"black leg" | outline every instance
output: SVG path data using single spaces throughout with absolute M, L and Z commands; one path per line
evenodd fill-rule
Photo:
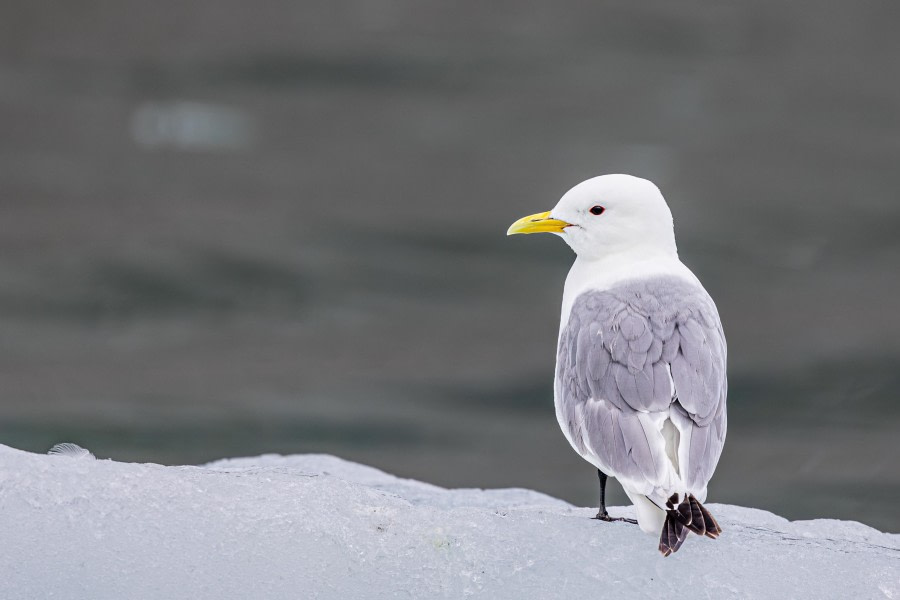
M 610 517 L 606 509 L 605 500 L 605 490 L 608 477 L 605 473 L 598 469 L 598 475 L 600 483 L 600 506 L 597 515 L 593 518 L 608 522 L 620 521 L 633 524 L 637 524 L 637 521 L 633 519 L 623 518 L 614 518 Z

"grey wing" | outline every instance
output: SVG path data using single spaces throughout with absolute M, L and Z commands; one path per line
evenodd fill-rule
M 678 453 L 683 478 L 689 490 L 697 492 L 702 501 L 705 496 L 706 485 L 712 476 L 724 447 L 727 425 L 726 407 L 727 385 L 726 369 L 727 351 L 723 329 L 714 305 L 709 299 L 711 310 L 701 311 L 686 318 L 678 324 L 679 350 L 671 364 L 675 393 L 673 420 L 680 433 Z
M 584 456 L 594 456 L 600 468 L 628 483 L 633 491 L 659 497 L 686 485 L 691 491 L 704 489 L 721 452 L 725 428 L 725 346 L 714 305 L 703 290 L 686 282 L 663 280 L 605 292 L 588 292 L 577 298 L 560 336 L 556 380 L 557 416 L 572 445 Z M 662 431 L 663 421 L 671 415 L 680 435 L 676 460 L 670 459 Z

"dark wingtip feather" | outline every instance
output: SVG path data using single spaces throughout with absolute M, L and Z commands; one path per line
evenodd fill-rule
M 699 503 L 693 495 L 689 495 L 687 501 L 692 517 L 692 523 L 693 525 L 692 530 L 699 535 L 705 535 L 706 533 L 705 520 L 703 516 L 703 510 Z
M 675 510 L 668 510 L 666 518 L 660 538 L 659 551 L 666 557 L 673 553 L 678 551 L 686 539 L 689 530 L 681 520 L 681 515 Z
M 677 508 L 678 515 L 682 523 L 687 527 L 693 529 L 692 525 L 693 523 L 693 517 L 690 502 L 684 500 Z
M 686 538 L 690 530 L 699 535 L 716 539 L 722 530 L 714 518 L 704 506 L 692 495 L 687 495 L 679 505 L 666 511 L 666 518 L 661 533 L 659 551 L 666 557 L 679 550 Z
M 710 512 L 697 501 L 693 499 L 700 511 L 704 524 L 705 530 L 704 534 L 708 537 L 715 539 L 721 534 L 722 530 L 717 522 Z

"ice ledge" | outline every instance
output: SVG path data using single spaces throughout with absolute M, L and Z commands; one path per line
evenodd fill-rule
M 0 588 L 3 599 L 34 598 L 436 598 L 655 598 L 678 597 L 745 598 L 900 598 L 900 535 L 883 533 L 858 523 L 832 520 L 788 521 L 765 511 L 726 505 L 709 505 L 725 532 L 715 541 L 691 536 L 679 553 L 663 560 L 654 549 L 658 541 L 630 525 L 590 520 L 594 512 L 530 490 L 448 490 L 416 481 L 397 478 L 376 469 L 324 455 L 268 456 L 224 460 L 201 466 L 170 467 L 99 460 L 78 454 L 38 455 L 0 446 Z M 617 508 L 614 514 L 630 514 L 630 509 Z

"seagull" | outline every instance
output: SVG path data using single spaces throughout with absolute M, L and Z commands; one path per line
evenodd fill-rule
M 717 307 L 696 276 L 678 259 L 671 211 L 657 186 L 647 180 L 620 173 L 588 179 L 568 191 L 551 211 L 520 218 L 508 229 L 508 235 L 548 232 L 561 236 L 577 255 L 564 285 L 554 387 L 554 401 L 557 420 L 571 447 L 598 470 L 601 492 L 597 519 L 617 522 L 605 510 L 606 477 L 617 478 L 636 509 L 637 523 L 644 532 L 660 535 L 659 551 L 666 557 L 680 549 L 689 532 L 715 539 L 723 530 L 703 504 L 726 437 L 726 343 Z

